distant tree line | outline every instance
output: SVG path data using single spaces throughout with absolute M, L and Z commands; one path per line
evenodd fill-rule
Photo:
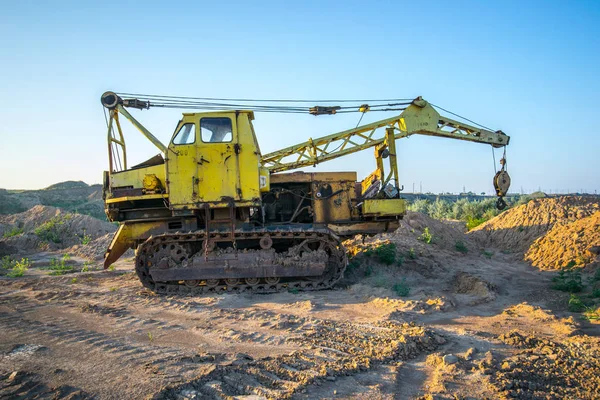
M 444 219 L 465 221 L 466 225 L 469 230 L 498 215 L 507 209 L 526 203 L 534 198 L 545 197 L 545 194 L 537 192 L 529 195 L 517 195 L 506 198 L 508 206 L 505 210 L 501 211 L 496 208 L 496 198 L 488 198 L 480 200 L 470 200 L 466 198 L 461 198 L 455 201 L 444 200 L 438 197 L 433 201 L 426 199 L 417 199 L 411 202 L 408 206 L 408 210 L 423 213 L 435 219 L 443 220 Z

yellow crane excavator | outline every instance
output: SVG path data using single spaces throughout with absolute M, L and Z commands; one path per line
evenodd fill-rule
M 304 100 L 293 101 L 193 98 L 105 92 L 100 99 L 107 112 L 109 168 L 104 174 L 103 198 L 108 219 L 121 224 L 105 255 L 104 268 L 110 267 L 129 247 L 136 250 L 136 272 L 143 285 L 158 293 L 184 293 L 197 294 L 220 291 L 268 293 L 283 289 L 314 290 L 330 288 L 342 277 L 347 261 L 342 239 L 356 234 L 372 234 L 395 230 L 406 211 L 405 199 L 401 199 L 395 140 L 417 134 L 481 143 L 505 149 L 511 138 L 502 132 L 460 122 L 440 115 L 431 104 L 419 97 L 413 100 L 389 99 L 382 104 L 361 103 L 341 106 L 304 106 Z M 399 115 L 295 145 L 267 154 L 261 154 L 253 126 L 254 112 L 303 112 L 315 115 L 400 110 Z M 144 110 L 153 107 L 196 108 L 204 111 L 183 114 L 168 145 L 163 144 L 128 112 L 128 108 Z M 359 183 L 356 172 L 285 172 L 344 156 L 369 148 L 375 149 L 376 170 Z M 127 118 L 161 153 L 135 166 L 129 166 L 120 117 Z M 503 157 L 502 167 L 493 179 L 500 209 L 511 181 Z

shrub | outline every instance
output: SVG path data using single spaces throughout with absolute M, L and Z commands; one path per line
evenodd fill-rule
M 411 247 L 408 252 L 407 255 L 409 259 L 413 260 L 417 258 L 414 248 Z
M 3 235 L 4 238 L 9 238 L 23 233 L 23 229 L 16 227 L 14 227 L 8 231 L 6 231 Z
M 13 267 L 7 274 L 7 276 L 12 278 L 19 277 L 23 276 L 26 271 L 28 270 L 31 265 L 31 262 L 26 258 L 22 258 L 21 261 L 16 261 L 14 266 Z
M 469 216 L 467 219 L 466 224 L 467 230 L 471 230 L 476 227 L 480 225 L 488 220 L 488 218 L 477 218 Z
M 396 245 L 393 243 L 385 243 L 377 246 L 377 247 L 369 249 L 363 253 L 367 256 L 374 256 L 380 262 L 387 265 L 391 265 L 395 262 L 396 254 Z
M 482 254 L 489 259 L 491 259 L 493 257 L 494 253 L 489 251 L 483 251 L 483 253 Z
M 89 261 L 85 261 L 81 270 L 81 272 L 89 272 L 91 264 Z
M 0 263 L 0 267 L 3 269 L 8 270 L 13 268 L 16 262 L 15 260 L 11 260 L 13 259 L 9 256 L 5 256 L 1 259 Z
M 467 253 L 468 251 L 468 249 L 464 243 L 465 242 L 459 241 L 458 240 L 455 244 L 455 249 L 460 252 L 463 253 Z
M 577 293 L 582 291 L 584 287 L 582 282 L 580 270 L 575 270 L 571 268 L 566 268 L 557 273 L 559 274 L 551 279 L 553 283 L 551 287 L 554 289 L 571 293 Z
M 587 308 L 581 299 L 577 296 L 573 294 L 571 294 L 569 299 L 568 306 L 569 311 L 574 312 L 581 312 L 587 309 Z
M 84 233 L 84 234 L 81 239 L 81 244 L 85 246 L 86 245 L 87 245 L 91 242 L 92 238 L 91 236 Z
M 432 235 L 430 232 L 428 227 L 425 227 L 423 232 L 419 238 L 419 240 L 423 241 L 424 243 L 428 244 L 432 243 L 433 236 Z
M 71 214 L 67 214 L 63 216 L 59 215 L 52 218 L 50 220 L 39 226 L 33 231 L 41 240 L 57 243 L 61 242 L 60 234 L 63 226 L 65 222 L 71 218 Z
M 400 297 L 405 297 L 409 295 L 411 290 L 409 286 L 406 283 L 406 281 L 404 277 L 401 282 L 394 284 L 393 288 L 392 288 L 396 294 Z

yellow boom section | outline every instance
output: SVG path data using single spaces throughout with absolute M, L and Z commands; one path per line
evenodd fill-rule
M 418 97 L 398 116 L 386 119 L 316 139 L 310 139 L 305 142 L 263 155 L 261 159 L 263 166 L 273 172 L 280 172 L 310 166 L 379 145 L 385 141 L 385 137 L 376 137 L 375 133 L 380 127 L 394 128 L 394 138 L 398 139 L 417 134 L 448 138 L 490 144 L 495 147 L 502 147 L 508 145 L 510 137 L 499 131 L 495 132 L 467 124 L 442 116 L 427 102 Z

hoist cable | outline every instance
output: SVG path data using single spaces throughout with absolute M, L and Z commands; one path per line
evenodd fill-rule
M 180 99 L 187 100 L 196 100 L 219 101 L 228 101 L 251 102 L 296 102 L 300 103 L 329 102 L 385 102 L 408 101 L 412 101 L 413 99 L 406 98 L 398 99 L 361 99 L 355 100 L 347 99 L 343 100 L 339 99 L 335 100 L 328 99 L 310 100 L 302 99 L 298 100 L 284 99 L 244 99 L 222 98 L 213 98 L 193 97 L 177 96 L 155 95 L 149 95 L 130 93 L 116 93 L 120 96 L 130 96 L 148 98 Z
M 443 108 L 432 103 L 430 103 L 431 105 L 444 111 L 457 117 L 472 123 L 480 127 L 491 131 L 495 131 L 494 129 L 487 127 L 478 123 L 474 121 L 459 115 Z

